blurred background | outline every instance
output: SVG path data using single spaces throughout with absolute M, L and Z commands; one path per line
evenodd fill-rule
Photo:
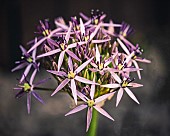
M 66 117 L 64 116 L 70 109 L 72 102 L 67 95 L 60 94 L 50 97 L 51 92 L 40 92 L 40 94 L 47 103 L 43 105 L 33 99 L 32 104 L 32 110 L 30 115 L 27 114 L 26 105 L 26 97 L 24 97 L 19 100 L 14 98 L 15 94 L 12 88 L 17 84 L 17 79 L 21 73 L 19 72 L 11 73 L 11 69 L 15 66 L 14 62 L 20 59 L 21 52 L 18 45 L 22 45 L 26 46 L 26 43 L 34 38 L 37 24 L 39 23 L 39 20 L 48 18 L 53 25 L 53 20 L 57 17 L 62 16 L 67 22 L 71 16 L 78 16 L 80 11 L 90 16 L 91 9 L 98 9 L 107 14 L 106 20 L 112 19 L 116 23 L 120 23 L 124 21 L 130 24 L 135 30 L 135 34 L 130 37 L 131 41 L 138 43 L 144 50 L 144 56 L 152 61 L 152 63 L 148 65 L 139 65 L 144 69 L 142 72 L 142 80 L 138 82 L 144 84 L 144 87 L 135 90 L 135 94 L 138 98 L 141 104 L 139 106 L 126 96 L 125 94 L 118 108 L 115 107 L 115 99 L 108 102 L 104 108 L 112 115 L 116 122 L 112 122 L 101 115 L 99 115 L 99 123 L 98 136 L 153 136 L 170 136 L 170 91 L 169 87 L 170 81 L 170 27 L 170 6 L 169 1 L 161 0 L 116 0 L 107 0 L 103 1 L 99 0 L 86 0 L 82 1 L 78 0 L 33 0 L 1 0 L 0 3 L 0 58 L 0 136 L 68 136 L 72 135 L 77 136 L 85 136 L 86 116 L 86 112 L 84 111 L 74 115 Z M 50 81 L 50 85 L 55 87 L 55 82 Z M 49 75 L 43 74 L 39 77 L 44 78 Z

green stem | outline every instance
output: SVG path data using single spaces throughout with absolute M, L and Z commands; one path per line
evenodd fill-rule
M 97 132 L 98 120 L 98 112 L 93 108 L 92 120 L 91 121 L 90 127 L 87 133 L 87 136 L 97 136 Z

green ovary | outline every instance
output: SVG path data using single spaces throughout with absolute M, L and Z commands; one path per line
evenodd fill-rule
M 25 92 L 29 92 L 29 91 L 31 87 L 28 83 L 24 83 L 23 87 Z
M 94 100 L 88 100 L 87 103 L 89 107 L 91 107 L 95 104 Z

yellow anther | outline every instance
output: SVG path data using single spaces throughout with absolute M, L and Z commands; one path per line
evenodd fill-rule
M 122 85 L 120 86 L 124 87 L 127 87 L 129 83 L 127 81 L 123 81 Z
M 104 68 L 104 64 L 102 63 L 100 63 L 99 66 L 99 70 L 102 70 Z
M 96 20 L 95 18 L 94 23 L 96 26 L 99 22 L 99 20 L 97 19 Z
M 88 36 L 90 35 L 86 36 L 85 37 L 85 41 L 88 41 L 90 37 Z
M 91 107 L 95 104 L 94 100 L 88 100 L 87 103 L 89 107 Z
M 118 66 L 118 70 L 122 70 L 123 66 L 122 64 L 118 64 L 117 68 Z
M 65 44 L 63 43 L 61 43 L 60 46 L 62 50 L 65 50 Z
M 49 30 L 47 29 L 42 32 L 44 36 L 48 36 L 49 34 Z
M 32 57 L 28 57 L 30 58 L 27 58 L 27 61 L 30 63 L 34 62 L 33 61 Z
M 69 71 L 68 73 L 68 77 L 69 79 L 73 79 L 74 78 L 76 74 L 72 71 Z

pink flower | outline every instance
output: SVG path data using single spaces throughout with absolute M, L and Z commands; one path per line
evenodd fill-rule
M 69 56 L 68 62 L 69 70 L 67 74 L 66 73 L 62 71 L 58 71 L 48 70 L 47 71 L 53 74 L 63 77 L 63 76 L 66 77 L 56 89 L 52 94 L 51 96 L 52 96 L 62 89 L 64 87 L 70 82 L 71 82 L 71 88 L 72 94 L 76 104 L 77 104 L 77 93 L 75 80 L 76 80 L 83 83 L 90 84 L 98 84 L 94 82 L 82 77 L 78 76 L 78 73 L 82 71 L 80 70 L 83 70 L 93 59 L 93 57 L 85 62 L 81 65 L 75 70 L 73 70 L 73 66 L 71 58 Z
M 124 91 L 128 94 L 131 98 L 132 99 L 137 103 L 139 104 L 139 102 L 135 96 L 132 92 L 128 87 L 136 88 L 138 87 L 142 87 L 143 85 L 136 83 L 131 82 L 134 81 L 127 78 L 124 78 L 122 81 L 119 76 L 113 72 L 112 73 L 113 78 L 119 83 L 115 83 L 102 85 L 100 86 L 103 87 L 116 89 L 118 88 L 117 98 L 116 103 L 116 105 L 117 107 L 123 95 Z
M 67 116 L 71 114 L 73 114 L 82 110 L 86 108 L 88 108 L 87 111 L 87 120 L 86 131 L 88 131 L 91 121 L 92 117 L 92 114 L 93 108 L 103 115 L 112 120 L 113 121 L 115 120 L 103 109 L 97 104 L 100 102 L 101 102 L 106 99 L 110 96 L 114 94 L 114 92 L 106 94 L 94 99 L 95 89 L 95 84 L 93 84 L 91 85 L 90 94 L 90 99 L 88 98 L 83 94 L 78 91 L 77 92 L 77 93 L 81 100 L 83 100 L 85 103 L 78 106 L 66 114 L 65 116 Z M 93 80 L 95 83 L 95 76 Z

